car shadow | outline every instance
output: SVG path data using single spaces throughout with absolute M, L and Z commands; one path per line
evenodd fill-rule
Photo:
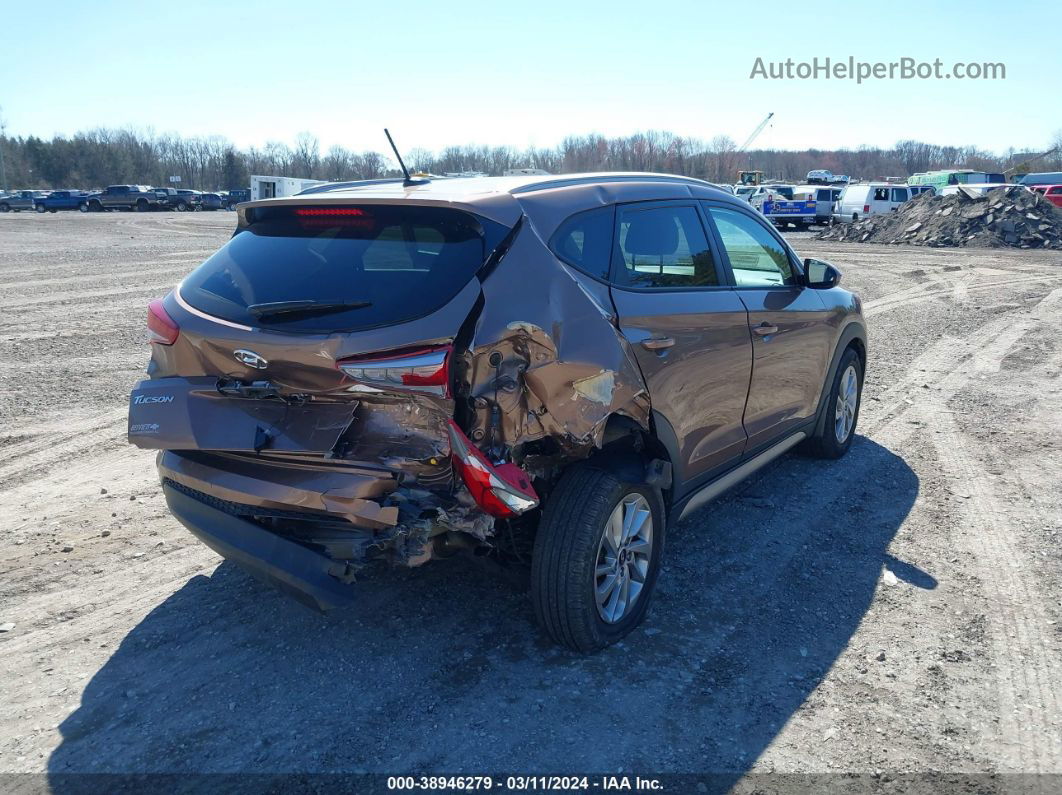
M 725 789 L 750 768 L 849 646 L 887 566 L 907 588 L 935 588 L 933 576 L 888 554 L 889 545 L 916 500 L 919 479 L 900 457 L 872 441 L 858 436 L 845 460 L 831 463 L 788 455 L 726 497 L 672 528 L 656 600 L 645 626 L 617 646 L 588 658 L 550 646 L 535 628 L 527 594 L 461 559 L 436 562 L 417 570 L 376 570 L 356 586 L 363 594 L 357 606 L 343 613 L 315 614 L 224 563 L 210 576 L 195 576 L 141 620 L 87 684 L 79 707 L 58 726 L 63 739 L 47 763 L 53 789 L 78 789 L 86 773 L 485 773 L 715 773 L 713 789 Z

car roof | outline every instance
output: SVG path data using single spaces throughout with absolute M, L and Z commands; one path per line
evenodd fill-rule
M 726 200 L 738 204 L 734 195 L 704 180 L 676 175 L 641 172 L 594 172 L 562 175 L 523 175 L 507 177 L 479 177 L 441 178 L 408 185 L 401 179 L 394 179 L 325 184 L 312 187 L 295 196 L 261 200 L 241 205 L 241 214 L 250 208 L 283 204 L 368 202 L 373 203 L 407 203 L 443 205 L 475 213 L 510 226 L 525 212 L 533 212 L 536 222 L 541 219 L 547 227 L 576 212 L 608 204 L 627 201 L 702 198 Z

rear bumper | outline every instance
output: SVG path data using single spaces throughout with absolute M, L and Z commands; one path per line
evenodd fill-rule
M 207 546 L 256 577 L 279 588 L 303 603 L 322 611 L 348 606 L 354 602 L 354 589 L 328 573 L 337 562 L 302 545 L 275 534 L 252 522 L 221 511 L 164 483 L 163 491 L 170 511 L 180 522 Z
M 309 511 L 325 513 L 348 521 L 355 527 L 371 530 L 380 530 L 395 526 L 398 521 L 398 508 L 380 504 L 399 484 L 389 473 L 357 467 L 323 467 L 244 456 L 232 456 L 163 450 L 156 459 L 161 480 L 168 479 L 217 499 L 268 509 Z

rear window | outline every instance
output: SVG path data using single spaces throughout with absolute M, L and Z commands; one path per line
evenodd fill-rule
M 251 209 L 251 223 L 191 274 L 181 285 L 181 296 L 195 308 L 220 318 L 252 326 L 307 333 L 359 330 L 413 320 L 443 307 L 469 282 L 508 230 L 499 224 L 450 208 L 375 205 L 352 207 L 300 205 Z M 307 301 L 307 309 L 263 314 L 262 305 Z M 314 304 L 352 304 L 350 309 L 314 313 Z

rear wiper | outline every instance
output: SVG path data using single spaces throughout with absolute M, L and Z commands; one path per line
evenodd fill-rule
M 301 315 L 306 316 L 321 315 L 368 307 L 372 305 L 370 301 L 322 302 L 310 299 L 261 303 L 249 305 L 246 310 L 259 319 L 284 315 Z

